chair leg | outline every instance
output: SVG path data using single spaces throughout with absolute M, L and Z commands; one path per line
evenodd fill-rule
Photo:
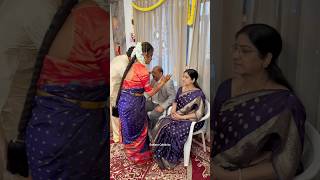
M 201 133 L 202 137 L 203 147 L 204 152 L 206 152 L 206 147 L 204 133 Z
M 190 157 L 191 146 L 192 142 L 192 135 L 191 138 L 188 138 L 184 146 L 184 165 L 185 167 L 188 166 Z

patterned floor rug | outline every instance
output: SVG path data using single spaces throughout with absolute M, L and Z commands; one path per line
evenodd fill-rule
M 160 170 L 158 166 L 155 162 L 151 162 L 142 166 L 136 165 L 127 160 L 123 149 L 123 145 L 118 143 L 114 143 L 111 139 L 110 144 L 110 175 L 112 180 L 123 180 L 127 179 L 146 180 L 152 179 L 183 180 L 189 180 L 193 179 L 198 180 L 210 180 L 210 175 L 209 152 L 204 152 L 203 148 L 195 142 L 192 143 L 191 158 L 190 163 L 188 167 L 184 167 L 182 162 L 178 166 L 171 170 Z

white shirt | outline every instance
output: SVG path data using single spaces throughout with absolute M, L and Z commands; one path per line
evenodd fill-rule
M 6 145 L 6 143 L 17 135 L 17 128 L 24 102 L 25 97 L 30 84 L 38 49 L 40 48 L 44 36 L 59 5 L 57 0 L 2 0 L 0 6 L 0 88 L 0 179 L 12 180 L 21 179 L 21 178 L 7 172 L 5 168 L 5 160 L 3 159 Z
M 152 102 L 156 104 L 160 104 L 161 102 L 159 99 L 159 93 L 161 93 L 161 90 L 159 91 L 155 94 L 153 95 L 151 99 L 152 99 Z M 154 78 L 151 82 L 151 86 L 154 88 L 157 87 L 159 83 L 163 78 L 163 76 L 161 76 L 161 78 L 157 81 L 154 80 Z
M 110 66 L 110 96 L 112 106 L 117 97 L 118 90 L 119 90 L 122 77 L 126 68 L 129 63 L 129 59 L 128 59 L 127 55 L 120 55 L 118 56 L 117 56 L 111 61 Z
M 24 54 L 31 54 L 35 55 L 41 44 L 45 34 L 57 9 L 59 1 L 55 0 L 3 0 L 0 7 L 0 81 L 0 111 L 8 96 L 9 90 L 13 79 L 17 79 L 24 78 L 25 74 L 18 73 L 20 72 L 33 71 L 33 66 L 35 61 L 34 57 L 30 58 Z M 20 82 L 15 83 L 20 86 Z

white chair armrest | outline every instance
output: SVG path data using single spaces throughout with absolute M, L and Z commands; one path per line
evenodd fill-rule
M 172 106 L 170 106 L 167 111 L 167 114 L 165 115 L 167 115 L 171 114 Z
M 305 126 L 306 138 L 309 138 L 311 142 L 312 150 L 312 163 L 311 163 L 308 168 L 307 166 L 303 173 L 295 177 L 294 180 L 311 180 L 315 179 L 316 175 L 319 173 L 320 169 L 320 136 L 317 130 L 307 121 L 306 120 Z

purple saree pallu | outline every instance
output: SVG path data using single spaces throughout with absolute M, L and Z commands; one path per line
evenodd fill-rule
M 151 136 L 153 141 L 154 153 L 154 157 L 158 163 L 162 164 L 168 168 L 172 168 L 178 164 L 183 155 L 183 149 L 189 133 L 191 122 L 192 120 L 173 120 L 170 115 L 168 115 L 158 121 L 151 133 Z M 176 111 L 181 114 L 188 114 L 193 112 L 197 115 L 198 119 L 193 120 L 198 120 L 203 116 L 204 112 L 204 104 L 205 96 L 201 90 L 196 90 L 182 93 L 182 88 L 179 88 L 176 97 L 175 101 L 177 105 Z M 194 132 L 199 129 L 204 125 L 204 121 L 195 124 Z
M 131 88 L 133 89 L 128 89 L 122 90 L 118 105 L 119 107 L 119 116 L 121 123 L 121 131 L 122 143 L 124 144 L 125 152 L 129 160 L 133 161 L 133 162 L 138 164 L 142 164 L 152 159 L 152 154 L 149 147 L 150 143 L 148 136 L 147 129 L 148 129 L 147 124 L 148 120 L 147 113 L 145 107 L 146 100 L 144 96 L 136 96 L 133 94 L 137 93 L 142 94 L 145 90 L 142 88 L 135 88 L 137 89 Z
M 107 129 L 106 108 L 86 109 L 82 108 L 77 104 L 68 101 L 64 98 L 81 100 L 82 101 L 106 101 L 107 95 L 106 86 L 86 87 L 75 85 L 59 86 L 47 85 L 40 89 L 55 96 L 36 96 L 32 113 L 32 118 L 28 124 L 26 137 L 27 151 L 28 158 L 33 180 L 47 179 L 58 180 L 85 180 L 92 179 L 99 180 L 106 178 L 106 168 L 107 134 Z
M 278 179 L 289 179 L 294 176 L 298 168 L 303 148 L 304 138 L 304 124 L 306 117 L 304 108 L 300 101 L 293 93 L 288 90 L 283 89 L 269 90 L 262 90 L 244 94 L 234 97 L 230 97 L 230 93 L 231 81 L 227 81 L 221 85 L 217 92 L 213 108 L 213 125 L 214 137 L 212 149 L 212 156 L 215 164 L 230 170 L 234 170 L 247 167 L 254 166 L 259 158 L 265 158 L 271 160 Z M 264 155 L 271 153 L 270 157 Z

